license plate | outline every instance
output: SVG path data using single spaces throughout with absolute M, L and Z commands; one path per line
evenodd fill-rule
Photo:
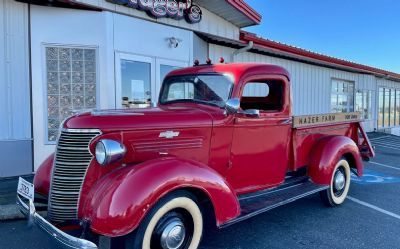
M 32 201 L 34 200 L 34 185 L 31 183 L 20 177 L 19 178 L 18 187 L 16 192 L 25 198 Z

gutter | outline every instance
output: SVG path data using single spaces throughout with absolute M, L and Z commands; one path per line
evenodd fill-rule
M 230 62 L 234 62 L 235 60 L 235 56 L 242 53 L 247 52 L 253 48 L 254 47 L 254 43 L 253 41 L 249 41 L 246 47 L 244 47 L 234 51 L 231 55 Z

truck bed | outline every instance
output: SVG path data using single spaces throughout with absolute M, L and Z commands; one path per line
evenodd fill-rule
M 315 145 L 322 137 L 339 135 L 349 137 L 357 144 L 364 159 L 366 159 L 374 156 L 374 152 L 366 134 L 362 126 L 362 119 L 360 113 L 354 112 L 356 113 L 335 113 L 318 115 L 294 116 L 292 123 L 293 127 L 292 136 L 292 144 L 293 156 L 290 168 L 295 171 L 309 164 L 310 157 L 309 153 L 312 152 Z

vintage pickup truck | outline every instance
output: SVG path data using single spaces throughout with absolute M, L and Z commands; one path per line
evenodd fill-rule
M 361 177 L 363 173 L 363 159 L 367 160 L 375 155 L 362 126 L 359 113 L 315 115 L 292 117 L 290 74 L 280 66 L 260 64 L 208 64 L 172 71 L 164 80 L 158 104 L 156 108 L 97 111 L 75 115 L 67 119 L 62 125 L 55 153 L 42 164 L 34 177 L 35 203 L 47 203 L 47 218 L 43 218 L 36 210 L 32 199 L 28 202 L 19 195 L 17 199 L 22 212 L 57 240 L 71 248 L 109 248 L 118 242 L 135 249 L 191 249 L 198 248 L 202 236 L 204 224 L 210 220 L 220 229 L 306 196 L 319 192 L 324 203 L 329 206 L 338 206 L 344 202 L 349 191 L 351 172 Z M 72 227 L 78 229 L 79 234 L 74 236 L 63 231 Z

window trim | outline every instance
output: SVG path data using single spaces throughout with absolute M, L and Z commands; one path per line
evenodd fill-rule
M 356 106 L 356 85 L 355 81 L 347 80 L 333 77 L 332 79 L 331 77 L 330 88 L 330 98 L 329 100 L 331 113 L 332 111 L 333 113 L 332 96 L 334 94 L 336 94 L 336 96 L 342 95 L 346 95 L 348 98 L 351 94 L 353 98 L 352 104 L 348 101 L 346 108 L 347 110 L 346 114 L 354 111 Z M 353 88 L 353 91 L 351 92 L 347 92 L 347 94 L 340 94 L 340 92 L 336 91 L 337 92 L 333 92 L 333 83 L 336 82 L 334 81 L 348 84 L 352 84 Z M 335 107 L 337 108 L 338 107 L 337 102 L 338 104 L 338 100 L 337 99 Z M 353 106 L 353 109 L 351 110 L 350 106 Z M 338 113 L 342 113 L 344 112 L 340 112 Z
M 289 114 L 290 116 L 292 111 L 290 103 L 293 90 L 293 89 L 289 81 L 285 76 L 277 75 L 252 75 L 250 76 L 249 76 L 244 79 L 240 80 L 240 84 L 239 82 L 240 88 L 238 94 L 238 98 L 241 99 L 247 83 L 255 82 L 272 81 L 280 81 L 283 85 L 283 92 L 282 96 L 283 100 L 282 104 L 281 109 L 272 111 L 259 110 L 262 117 L 266 117 L 275 116 L 279 117 L 280 116 Z
M 50 47 L 65 48 L 74 49 L 72 48 L 87 49 L 94 49 L 96 58 L 96 76 L 95 80 L 96 88 L 96 108 L 99 108 L 100 98 L 99 100 L 100 94 L 100 85 L 99 78 L 100 80 L 99 59 L 99 45 L 70 44 L 49 43 L 41 43 L 41 49 L 42 59 L 41 57 L 42 65 L 41 64 L 42 72 L 42 78 L 43 82 L 42 84 L 43 88 L 42 92 L 43 100 L 43 116 L 44 140 L 44 145 L 57 145 L 57 139 L 54 141 L 49 141 L 48 136 L 49 129 L 48 128 L 48 90 L 47 83 L 48 85 L 47 70 L 47 65 L 46 48 Z
M 400 102 L 400 88 L 393 87 L 389 87 L 384 85 L 378 85 L 377 106 L 377 121 L 376 119 L 378 129 L 388 129 L 393 128 L 400 127 L 400 115 L 397 115 L 396 109 Z M 394 107 L 394 125 L 391 124 L 391 97 L 393 91 L 395 96 Z M 380 112 L 380 95 L 379 95 L 381 88 L 383 92 L 383 97 L 382 104 L 383 102 L 382 113 L 382 119 L 379 118 Z M 388 112 L 389 117 L 388 118 L 389 124 L 386 124 L 385 119 L 386 109 L 386 104 L 389 104 L 389 114 Z M 389 100 L 387 100 L 386 95 L 386 90 L 389 90 Z M 379 125 L 379 122 L 381 122 L 382 126 Z

